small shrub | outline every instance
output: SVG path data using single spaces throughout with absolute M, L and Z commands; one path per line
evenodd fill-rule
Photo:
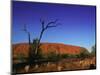
M 69 58 L 69 54 L 62 54 L 61 57 L 64 58 Z
M 47 57 L 47 59 L 52 61 L 56 61 L 60 60 L 60 54 L 56 54 L 56 53 L 52 51 L 52 52 L 49 53 Z

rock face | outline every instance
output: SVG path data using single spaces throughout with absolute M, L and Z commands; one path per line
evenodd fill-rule
M 55 43 L 42 43 L 41 47 L 43 54 L 47 54 L 51 52 L 54 52 L 62 54 L 78 54 L 82 51 L 82 47 L 69 45 L 65 44 Z M 13 55 L 15 57 L 19 54 L 21 54 L 27 57 L 28 55 L 29 49 L 29 45 L 26 43 L 20 43 L 18 44 L 14 44 L 12 45 Z

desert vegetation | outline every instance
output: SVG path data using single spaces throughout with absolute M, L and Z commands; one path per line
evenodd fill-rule
M 19 46 L 21 45 L 14 45 L 12 46 L 13 52 L 13 72 L 14 74 L 23 73 L 31 73 L 42 72 L 46 72 L 63 71 L 74 70 L 91 69 L 95 69 L 96 67 L 96 61 L 95 50 L 95 46 L 92 47 L 92 51 L 91 53 L 85 48 L 81 47 L 73 46 L 58 44 L 46 44 L 44 45 L 41 41 L 43 35 L 45 31 L 49 29 L 50 28 L 56 27 L 61 24 L 59 22 L 58 24 L 58 19 L 57 19 L 53 21 L 48 22 L 48 23 L 41 19 L 40 18 L 41 27 L 41 31 L 39 37 L 40 38 L 35 38 L 31 39 L 30 37 L 31 35 L 29 31 L 28 32 L 26 24 L 22 30 L 27 34 L 28 38 L 28 42 L 25 47 L 25 49 L 24 46 L 22 47 Z M 45 50 L 47 50 L 47 54 L 46 52 Z M 24 48 L 24 49 L 23 51 L 22 48 Z M 17 52 L 15 51 L 18 50 Z M 34 41 L 31 41 L 32 40 Z M 23 52 L 20 52 L 21 51 Z
M 61 71 L 76 70 L 91 69 L 95 69 L 96 67 L 95 68 L 96 64 L 96 60 L 95 56 L 91 55 L 91 53 L 88 53 L 87 55 L 87 52 L 83 51 L 83 53 L 75 54 L 59 54 L 54 51 L 56 50 L 49 52 L 47 53 L 49 54 L 45 54 L 41 53 L 44 51 L 42 49 L 40 53 L 40 54 L 37 58 L 37 60 L 38 61 L 33 61 L 33 57 L 30 61 L 29 58 L 29 57 L 26 59 L 24 59 L 25 60 L 27 60 L 22 62 L 16 62 L 18 63 L 14 64 L 14 66 L 16 73 L 29 73 L 44 72 L 48 72 Z M 23 60 L 22 58 L 22 55 L 20 59 L 21 61 Z M 86 53 L 86 57 L 85 54 L 85 52 Z M 82 56 L 84 55 L 85 57 Z M 34 59 L 35 60 L 36 58 Z

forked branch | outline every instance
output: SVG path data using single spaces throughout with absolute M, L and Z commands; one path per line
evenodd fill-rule
M 44 20 L 40 19 L 41 25 L 42 25 L 42 29 L 40 33 L 39 40 L 36 48 L 36 52 L 34 53 L 37 53 L 37 49 L 38 50 L 40 46 L 40 42 L 42 38 L 44 31 L 45 31 L 50 28 L 57 27 L 57 25 L 60 23 L 57 23 L 58 19 L 57 19 L 53 21 L 49 22 L 46 24 Z

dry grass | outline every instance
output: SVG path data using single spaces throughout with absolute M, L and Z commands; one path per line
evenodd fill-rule
M 73 60 L 75 61 L 71 60 L 68 61 L 68 59 L 64 59 L 58 62 L 54 62 L 44 63 L 40 65 L 36 66 L 38 67 L 34 66 L 30 66 L 30 70 L 29 68 L 28 73 L 32 72 L 30 73 L 34 72 L 32 73 L 37 72 L 48 72 L 59 71 L 63 71 L 76 70 L 86 69 L 90 69 L 90 64 L 94 64 L 92 65 L 96 66 L 95 60 L 96 62 L 95 57 L 92 58 L 86 58 L 82 60 L 75 60 L 77 61 Z M 15 72 L 19 73 L 27 73 L 25 71 L 25 67 L 22 67 Z

